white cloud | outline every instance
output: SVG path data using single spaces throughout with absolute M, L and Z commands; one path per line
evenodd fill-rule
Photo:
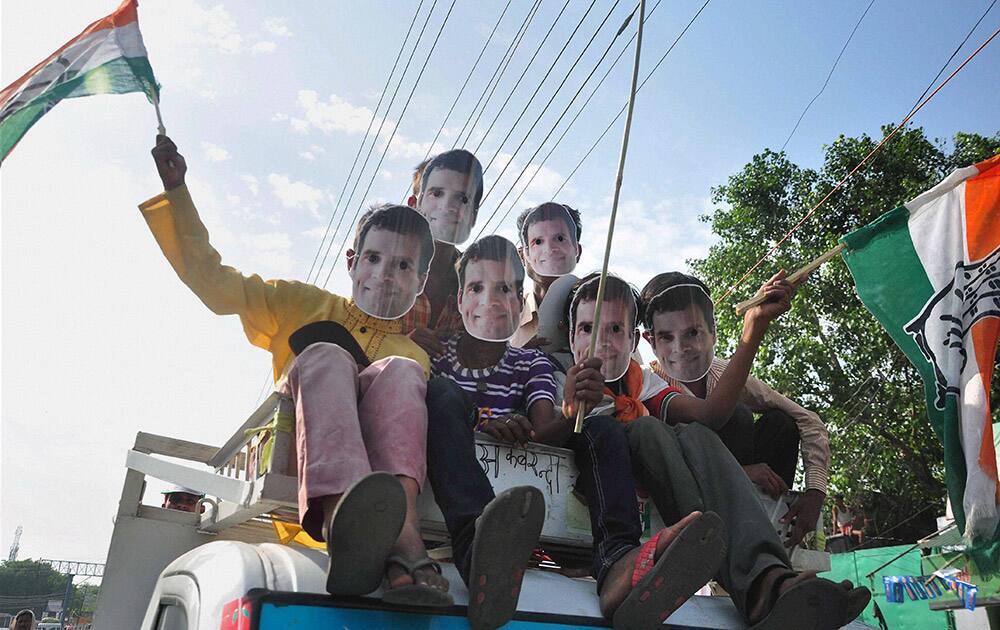
M 292 118 L 291 122 L 295 131 L 305 131 L 312 127 L 326 133 L 333 131 L 341 131 L 351 134 L 362 134 L 367 130 L 372 119 L 373 112 L 365 106 L 356 107 L 338 95 L 332 94 L 325 100 L 321 99 L 316 91 L 310 90 L 300 90 L 297 95 L 297 103 L 303 109 L 302 118 Z M 383 129 L 383 133 L 387 132 L 388 124 Z
M 259 180 L 255 176 L 247 174 L 241 176 L 241 180 L 246 184 L 252 195 L 256 197 L 259 193 Z
M 267 17 L 264 22 L 264 28 L 271 34 L 281 37 L 291 37 L 293 34 L 287 25 L 288 18 L 284 17 Z
M 270 233 L 242 234 L 240 238 L 241 242 L 251 250 L 250 256 L 254 262 L 255 269 L 267 276 L 289 275 L 294 267 L 295 261 L 291 254 L 291 237 L 285 232 L 271 232 Z
M 311 151 L 305 151 L 299 152 L 298 156 L 306 160 L 311 161 L 315 160 L 316 158 L 315 154 Z
M 220 4 L 208 9 L 204 9 L 192 2 L 192 30 L 200 34 L 201 43 L 205 44 L 223 54 L 235 54 L 241 51 L 242 37 L 238 30 L 235 21 L 226 9 Z
M 272 41 L 257 41 L 252 48 L 252 52 L 256 54 L 266 53 L 270 53 L 275 51 L 278 45 Z
M 230 159 L 230 154 L 225 148 L 210 142 L 203 141 L 201 144 L 206 159 L 212 162 L 220 162 Z
M 326 153 L 326 149 L 319 145 L 314 144 L 309 146 L 309 150 L 313 153 L 317 155 L 324 154 Z
M 281 122 L 282 121 L 286 121 L 290 118 L 287 114 L 281 113 L 276 113 L 272 116 L 271 121 Z
M 233 206 L 237 206 L 241 203 L 241 198 L 237 195 L 233 194 L 227 194 L 226 199 L 229 204 Z
M 323 239 L 327 234 L 327 226 L 320 225 L 316 227 L 309 230 L 303 231 L 301 234 L 311 239 L 319 241 Z
M 291 180 L 287 175 L 272 173 L 266 177 L 272 192 L 285 208 L 307 208 L 314 216 L 319 217 L 318 209 L 320 204 L 327 196 L 321 190 L 301 181 Z

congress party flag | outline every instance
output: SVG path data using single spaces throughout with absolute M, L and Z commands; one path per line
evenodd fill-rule
M 137 0 L 125 0 L 114 13 L 92 23 L 85 30 L 0 92 L 0 164 L 31 126 L 62 99 L 98 94 L 144 92 L 154 103 L 158 96 L 158 89 L 139 28 L 137 14 Z
M 990 406 L 990 387 L 1000 332 L 1000 155 L 978 164 L 957 170 L 933 188 L 842 239 L 847 247 L 843 255 L 856 283 L 858 295 L 922 375 L 929 419 L 944 447 L 947 486 L 957 523 L 974 545 L 997 541 L 1000 518 L 1000 492 Z

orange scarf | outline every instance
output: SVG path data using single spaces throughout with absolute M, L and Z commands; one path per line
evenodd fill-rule
M 625 393 L 618 395 L 614 394 L 609 387 L 605 387 L 603 394 L 614 398 L 615 418 L 623 424 L 650 414 L 638 397 L 642 393 L 644 377 L 642 368 L 635 360 L 631 360 L 623 379 Z

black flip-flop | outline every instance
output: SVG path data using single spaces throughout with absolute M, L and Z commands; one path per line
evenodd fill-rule
M 312 344 L 319 342 L 334 343 L 350 353 L 361 370 L 372 364 L 356 340 L 344 326 L 331 320 L 323 320 L 306 324 L 295 331 L 289 336 L 288 343 L 296 357 Z
M 664 621 L 697 591 L 715 576 L 726 554 L 725 525 L 716 513 L 710 511 L 704 513 L 685 527 L 663 552 L 652 567 L 648 569 L 641 564 L 652 560 L 659 534 L 645 544 L 640 552 L 633 574 L 634 587 L 613 615 L 613 627 L 623 629 L 653 629 L 661 627 Z M 636 572 L 648 571 L 635 583 Z
M 847 623 L 844 619 L 848 603 L 847 594 L 842 586 L 822 578 L 811 578 L 794 585 L 777 598 L 769 613 L 761 620 L 750 628 L 753 630 L 783 630 L 789 628 L 809 628 L 813 630 L 837 630 Z M 773 588 L 779 588 L 777 582 Z
M 429 566 L 440 575 L 441 571 L 440 565 L 429 557 L 425 557 L 415 561 L 411 561 L 399 555 L 393 555 L 386 559 L 386 565 L 396 565 L 402 567 L 413 579 L 414 583 L 395 587 L 390 587 L 385 590 L 382 598 L 384 602 L 392 604 L 428 607 L 449 607 L 454 604 L 454 600 L 448 592 L 426 584 L 417 583 L 416 571 Z
M 545 517 L 545 503 L 543 493 L 533 486 L 520 486 L 506 490 L 491 501 L 477 520 L 472 552 L 469 585 L 468 621 L 473 630 L 492 630 L 506 624 L 515 613 L 525 569 L 538 543 Z
M 405 520 L 407 506 L 405 492 L 396 477 L 386 472 L 376 472 L 365 476 L 346 490 L 330 518 L 325 535 L 329 558 L 327 592 L 337 595 L 364 595 L 377 589 L 382 581 L 386 559 L 397 540 Z

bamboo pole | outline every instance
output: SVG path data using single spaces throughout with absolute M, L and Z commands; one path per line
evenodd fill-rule
M 822 265 L 841 253 L 846 248 L 845 244 L 841 243 L 812 261 L 786 278 L 788 282 L 795 286 L 799 285 L 806 280 L 808 276 Z M 735 309 L 737 314 L 741 315 L 749 309 L 761 304 L 767 300 L 763 294 L 758 293 L 755 297 L 736 304 Z
M 630 93 L 615 186 L 612 208 L 601 274 L 599 281 L 594 317 L 594 332 L 591 337 L 587 357 L 594 356 L 600 331 L 600 318 L 607 277 L 611 248 L 623 177 L 625 163 L 637 89 L 645 11 L 645 0 L 640 0 L 639 13 L 639 18 Z M 585 415 L 585 406 L 581 404 L 578 409 L 574 430 L 575 434 L 581 432 Z

